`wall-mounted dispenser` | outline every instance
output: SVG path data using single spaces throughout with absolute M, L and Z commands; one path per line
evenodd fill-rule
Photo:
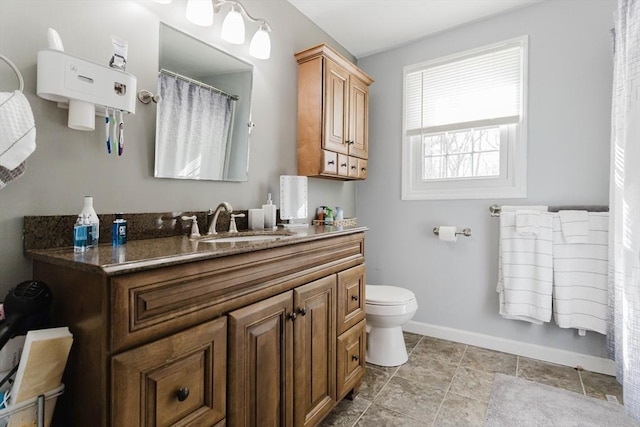
M 135 114 L 136 85 L 137 81 L 135 76 L 119 70 L 91 62 L 59 50 L 46 49 L 38 52 L 37 59 L 37 95 L 51 101 L 57 102 L 60 108 L 69 108 L 68 127 L 78 130 L 95 130 L 95 115 L 105 116 L 106 108 L 114 108 L 131 114 Z

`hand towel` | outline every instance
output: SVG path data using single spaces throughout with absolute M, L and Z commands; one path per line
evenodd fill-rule
M 607 322 L 608 232 L 608 212 L 588 212 L 588 240 L 583 243 L 569 243 L 563 235 L 563 227 L 559 213 L 555 215 L 553 221 L 554 280 L 553 293 L 553 309 L 555 321 L 560 328 L 570 328 L 591 330 L 603 334 L 607 333 Z
M 529 236 L 533 236 L 537 234 L 540 224 L 540 210 L 516 210 L 516 232 L 521 235 Z
M 539 225 L 537 234 L 527 236 L 518 234 L 516 230 L 516 212 L 502 210 L 500 216 L 499 265 L 499 276 L 497 288 L 500 306 L 499 312 L 504 318 L 527 321 L 536 324 L 550 321 L 552 310 L 553 249 L 552 240 L 552 214 L 545 212 L 539 212 Z M 540 207 L 541 211 L 547 207 Z
M 14 180 L 23 175 L 26 168 L 24 161 L 16 169 L 10 170 L 0 165 L 0 189 L 5 187 L 8 182 Z
M 27 98 L 19 91 L 17 90 L 13 92 L 0 92 L 0 166 L 4 166 L 7 170 L 14 170 L 35 150 L 36 144 L 36 132 L 33 114 Z
M 588 241 L 589 233 L 589 221 L 588 212 L 584 210 L 562 210 L 558 212 L 560 220 L 562 235 L 566 243 L 585 243 Z

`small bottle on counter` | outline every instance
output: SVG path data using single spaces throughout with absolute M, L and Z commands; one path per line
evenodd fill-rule
M 98 247 L 99 235 L 99 219 L 93 207 L 93 196 L 84 196 L 84 205 L 80 215 L 86 215 L 91 226 L 90 230 L 90 234 L 87 238 L 87 247 Z
M 271 193 L 268 193 L 268 198 L 266 204 L 262 205 L 262 209 L 264 213 L 264 229 L 273 229 L 277 228 L 276 225 L 276 207 L 273 203 L 271 197 Z
M 87 247 L 88 234 L 89 228 L 85 225 L 85 221 L 86 217 L 80 213 L 74 226 L 73 236 L 74 242 L 74 253 L 82 253 L 86 251 Z
M 112 246 L 120 246 L 126 244 L 127 240 L 127 221 L 123 217 L 123 212 L 119 212 L 115 214 L 115 219 L 112 224 Z

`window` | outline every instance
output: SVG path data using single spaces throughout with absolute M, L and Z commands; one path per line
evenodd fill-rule
M 404 112 L 402 198 L 406 200 L 427 199 L 464 199 L 526 197 L 526 77 L 527 37 L 515 39 L 420 64 L 404 67 Z

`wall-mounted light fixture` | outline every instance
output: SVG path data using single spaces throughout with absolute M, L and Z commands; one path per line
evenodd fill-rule
M 235 44 L 243 44 L 245 41 L 245 19 L 250 22 L 258 24 L 258 29 L 252 38 L 250 44 L 249 53 L 254 57 L 260 59 L 267 59 L 270 57 L 271 45 L 269 33 L 271 29 L 268 23 L 263 19 L 253 18 L 239 1 L 235 0 L 188 0 L 186 10 L 186 18 L 191 22 L 197 25 L 204 26 L 210 26 L 213 24 L 214 14 L 219 13 L 226 5 L 230 6 L 222 25 L 221 36 L 225 41 Z M 168 0 L 154 0 L 158 2 L 165 2 Z

